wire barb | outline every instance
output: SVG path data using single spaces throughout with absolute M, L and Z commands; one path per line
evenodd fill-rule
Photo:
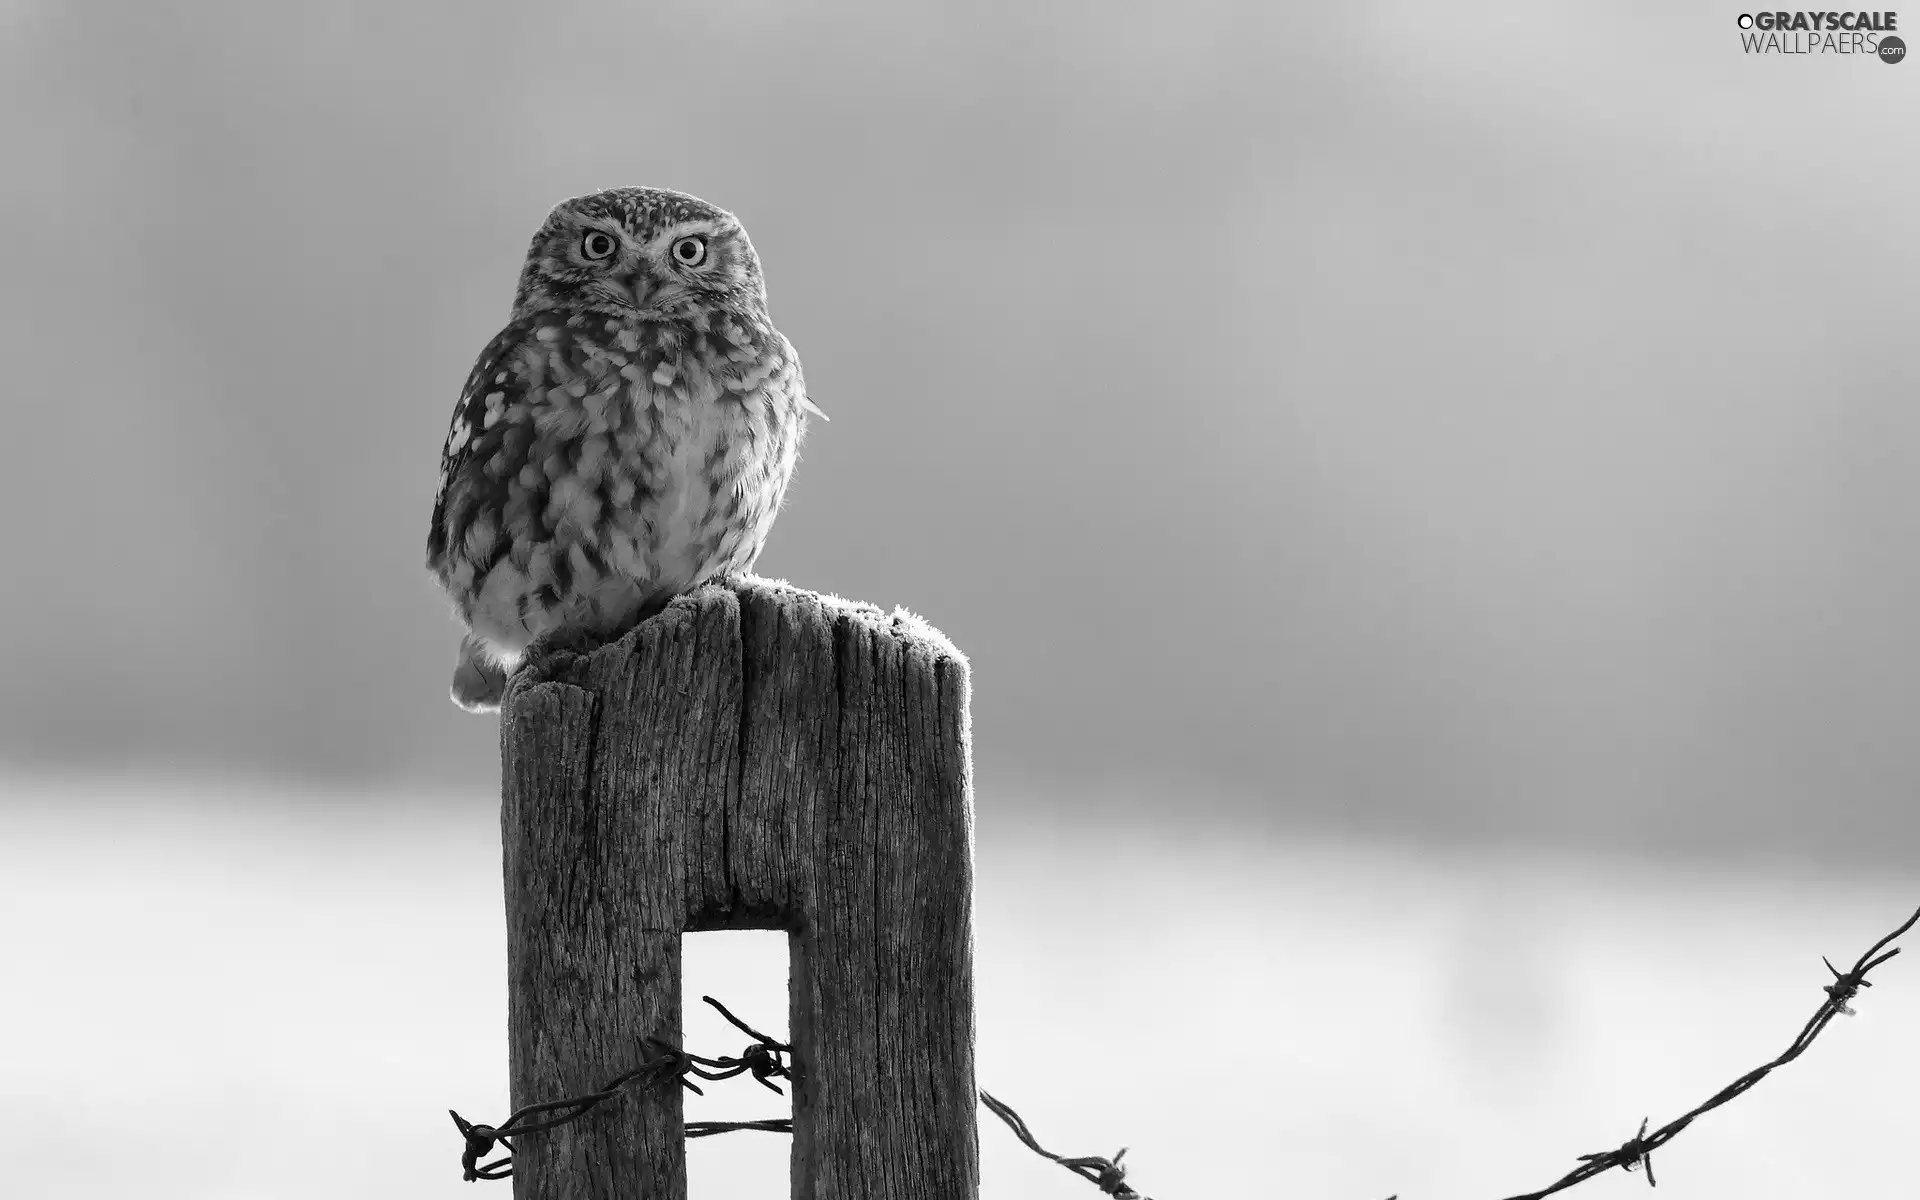
M 1656 1186 L 1650 1155 L 1652 1147 L 1646 1140 L 1649 1118 L 1643 1118 L 1637 1134 L 1615 1150 L 1578 1156 L 1581 1160 L 1598 1164 L 1604 1169 L 1617 1166 L 1629 1172 L 1644 1166 L 1649 1186 Z
M 675 1079 L 694 1093 L 705 1094 L 688 1076 L 714 1081 L 745 1075 L 778 1094 L 784 1094 L 773 1078 L 792 1078 L 792 1047 L 749 1026 L 710 995 L 701 998 L 753 1041 L 736 1057 L 709 1058 L 693 1054 L 660 1037 L 646 1037 L 642 1064 L 589 1095 L 521 1107 L 498 1127 L 468 1122 L 455 1111 L 448 1110 L 464 1141 L 461 1163 L 465 1181 L 511 1178 L 515 1137 L 556 1128 L 578 1119 L 634 1082 L 650 1088 Z M 1888 946 L 1920 922 L 1920 908 L 1911 917 L 1860 955 L 1851 969 L 1843 972 L 1822 956 L 1833 982 L 1824 986 L 1825 1000 L 1781 1055 L 1738 1078 L 1699 1106 L 1649 1133 L 1649 1118 L 1643 1118 L 1635 1135 L 1614 1149 L 1578 1156 L 1581 1165 L 1542 1190 L 1511 1196 L 1506 1200 L 1539 1200 L 1616 1168 L 1631 1172 L 1644 1168 L 1649 1186 L 1656 1186 L 1651 1155 L 1700 1117 L 1745 1092 L 1774 1070 L 1798 1058 L 1837 1015 L 1855 1015 L 1852 1005 L 1862 989 L 1872 986 L 1866 975 L 1902 952 Z M 1019 1113 L 983 1089 L 978 1098 L 1032 1151 L 1078 1174 L 1115 1200 L 1151 1200 L 1126 1182 L 1125 1146 L 1112 1157 L 1057 1155 L 1041 1146 Z M 790 1117 L 750 1121 L 687 1121 L 684 1136 L 697 1138 L 744 1130 L 792 1134 L 794 1122 Z M 509 1152 L 504 1157 L 482 1163 L 498 1144 Z M 546 1113 L 564 1114 L 535 1120 Z
M 601 1104 L 616 1097 L 630 1082 L 648 1088 L 676 1079 L 688 1090 L 704 1096 L 704 1091 L 687 1076 L 695 1075 L 708 1080 L 722 1080 L 746 1073 L 778 1094 L 781 1090 L 771 1078 L 791 1078 L 791 1046 L 771 1038 L 746 1025 L 712 997 L 702 997 L 727 1020 L 756 1039 L 739 1058 L 710 1058 L 692 1054 L 667 1040 L 653 1035 L 643 1040 L 644 1057 L 640 1066 L 612 1080 L 594 1093 L 568 1099 L 523 1106 L 498 1127 L 468 1122 L 452 1109 L 450 1114 L 465 1142 L 461 1158 L 464 1181 L 511 1178 L 514 1146 L 509 1138 L 552 1129 L 577 1120 Z M 715 1121 L 687 1122 L 686 1137 L 695 1138 L 742 1130 L 792 1133 L 791 1118 L 739 1122 Z M 508 1154 L 485 1165 L 478 1161 L 492 1151 L 497 1142 Z M 546 1120 L 530 1120 L 549 1111 L 565 1113 Z
M 1693 1109 L 1649 1134 L 1644 1118 L 1638 1134 L 1613 1150 L 1578 1156 L 1583 1164 L 1544 1189 L 1510 1197 L 1506 1200 L 1540 1200 L 1614 1168 L 1631 1171 L 1644 1166 L 1650 1186 L 1654 1184 L 1651 1153 L 1674 1138 L 1700 1116 L 1723 1105 L 1748 1090 L 1773 1071 L 1799 1057 L 1837 1015 L 1855 1015 L 1851 1005 L 1862 988 L 1871 986 L 1867 973 L 1900 954 L 1900 948 L 1885 948 L 1920 922 L 1919 908 L 1907 920 L 1864 952 L 1849 971 L 1841 972 L 1823 957 L 1822 961 L 1835 979 L 1823 987 L 1826 998 L 1784 1052 L 1776 1058 L 1746 1073 Z
M 1002 1101 L 983 1090 L 979 1093 L 980 1101 L 1005 1122 L 1029 1149 L 1073 1171 L 1098 1186 L 1102 1192 L 1119 1200 L 1152 1200 L 1125 1183 L 1126 1171 L 1122 1162 L 1128 1149 L 1123 1147 L 1110 1159 L 1096 1156 L 1066 1157 L 1052 1153 L 1041 1146 L 1019 1114 Z

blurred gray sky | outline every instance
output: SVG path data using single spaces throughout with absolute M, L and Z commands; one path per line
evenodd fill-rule
M 145 763 L 468 781 L 483 792 L 496 770 L 494 721 L 459 714 L 444 697 L 457 631 L 420 565 L 441 437 L 471 359 L 502 321 L 527 239 L 553 201 L 597 187 L 644 182 L 692 191 L 741 214 L 765 260 L 773 306 L 833 424 L 816 428 L 761 571 L 927 615 L 972 655 L 983 810 L 995 778 L 1061 781 L 1058 804 L 1099 803 L 1119 784 L 1140 803 L 1382 829 L 1910 854 L 1915 832 L 1920 419 L 1912 347 L 1920 250 L 1920 65 L 1742 56 L 1731 5 L 829 4 L 12 4 L 0 8 L 5 445 L 0 612 L 14 643 L 0 686 L 0 759 L 78 765 Z

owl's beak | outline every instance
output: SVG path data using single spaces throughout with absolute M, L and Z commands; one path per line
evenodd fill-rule
M 637 272 L 628 278 L 627 283 L 634 307 L 641 309 L 645 309 L 654 290 L 653 280 L 646 272 Z

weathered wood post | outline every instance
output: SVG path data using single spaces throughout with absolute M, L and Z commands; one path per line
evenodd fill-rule
M 723 928 L 785 929 L 791 934 L 790 1019 L 794 1052 L 792 1194 L 795 1200 L 978 1200 L 972 956 L 972 826 L 967 664 L 942 635 L 917 619 L 755 578 L 699 587 L 619 641 L 589 653 L 551 651 L 515 676 L 501 712 L 512 1105 L 583 1095 L 643 1061 L 648 1036 L 681 1044 L 681 934 Z M 638 1087 L 571 1124 L 517 1141 L 513 1180 L 515 1200 L 686 1200 L 682 1089 Z

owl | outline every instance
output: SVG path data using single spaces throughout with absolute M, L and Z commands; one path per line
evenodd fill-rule
M 806 397 L 798 355 L 769 319 L 760 263 L 737 218 L 691 195 L 631 186 L 598 192 L 558 204 L 532 239 L 507 325 L 481 353 L 461 393 L 443 449 L 426 562 L 465 627 L 450 694 L 467 711 L 497 711 L 509 676 L 536 638 L 561 633 L 610 640 L 702 581 L 752 568 L 783 500 L 810 414 L 824 416 Z

